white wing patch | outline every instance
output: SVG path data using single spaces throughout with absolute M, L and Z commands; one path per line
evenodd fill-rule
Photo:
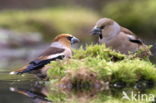
M 65 55 L 64 52 L 62 53 L 55 54 L 48 56 L 47 60 L 48 59 L 56 58 L 56 57 Z
M 137 39 L 132 35 L 128 35 L 127 34 L 128 38 L 133 39 Z

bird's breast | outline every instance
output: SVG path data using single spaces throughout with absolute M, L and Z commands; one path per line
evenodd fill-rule
M 64 52 L 65 56 L 65 58 L 71 58 L 72 57 L 72 53 L 71 49 L 66 48 Z

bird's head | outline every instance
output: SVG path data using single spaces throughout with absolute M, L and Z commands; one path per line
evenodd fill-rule
M 72 45 L 79 42 L 79 39 L 70 34 L 61 34 L 55 37 L 53 42 L 58 42 L 65 46 L 70 48 L 71 46 Z
M 110 31 L 112 31 L 116 29 L 116 28 L 120 28 L 120 27 L 114 20 L 107 18 L 101 18 L 101 19 L 97 21 L 94 27 L 91 32 L 92 35 L 98 35 L 100 38 L 101 39 L 104 37 L 106 37 L 110 35 Z

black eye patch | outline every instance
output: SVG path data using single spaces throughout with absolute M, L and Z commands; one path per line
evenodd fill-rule
M 100 29 L 104 29 L 105 27 L 106 26 L 101 26 Z
M 74 38 L 69 36 L 67 38 L 70 42 L 72 38 Z

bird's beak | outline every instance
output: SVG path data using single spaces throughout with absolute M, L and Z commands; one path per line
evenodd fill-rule
M 74 44 L 80 42 L 80 40 L 78 38 L 74 37 L 71 39 L 71 44 Z
M 91 34 L 92 35 L 101 35 L 102 34 L 102 30 L 98 27 L 96 27 L 92 29 Z

